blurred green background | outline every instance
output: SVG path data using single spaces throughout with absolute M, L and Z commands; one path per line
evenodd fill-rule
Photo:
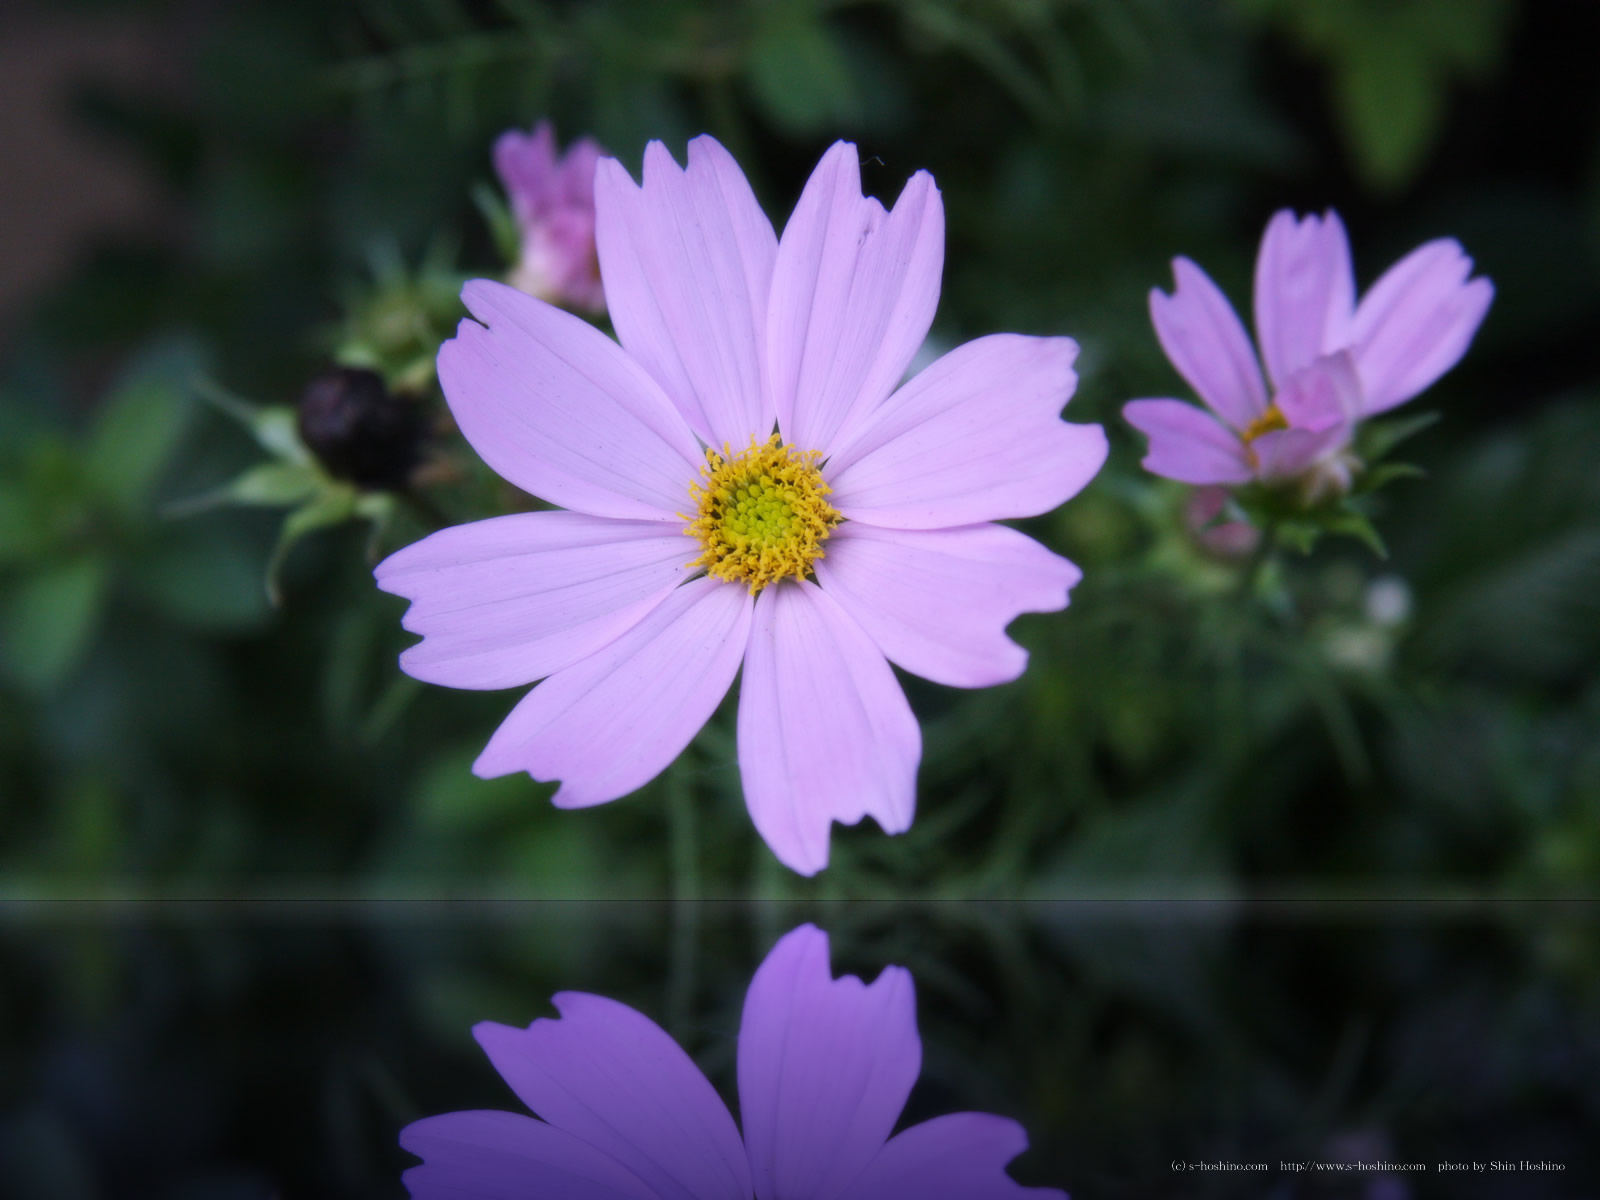
M 1600 206 L 1600 9 L 1556 0 L 1058 0 L 731 3 L 388 0 L 211 4 L 173 2 L 10 5 L 4 18 L 6 190 L 0 299 L 0 894 L 9 896 L 1018 897 L 1097 895 L 1593 895 L 1600 870 Z M 468 766 L 517 695 L 424 688 L 397 672 L 403 602 L 375 591 L 370 558 L 436 527 L 523 504 L 441 426 L 429 444 L 430 479 L 404 496 L 311 487 L 291 470 L 255 475 L 240 504 L 186 505 L 265 463 L 297 467 L 280 410 L 335 360 L 369 362 L 415 389 L 430 421 L 441 407 L 426 365 L 455 322 L 460 279 L 507 270 L 491 231 L 493 137 L 549 115 L 564 142 L 589 132 L 636 170 L 645 142 L 712 132 L 732 150 L 780 226 L 821 150 L 841 136 L 860 146 L 866 188 L 890 201 L 913 170 L 929 168 L 943 191 L 949 231 L 938 342 L 1003 330 L 1077 337 L 1083 382 L 1066 415 L 1107 425 L 1113 458 L 1086 493 L 1027 529 L 1085 569 L 1067 613 L 1021 618 L 1012 631 L 1034 654 L 1022 681 L 975 693 L 904 679 L 927 743 L 911 833 L 835 828 L 831 869 L 809 882 L 776 865 L 743 815 L 728 704 L 675 767 L 640 793 L 594 810 L 559 813 L 526 777 L 479 782 Z M 1264 603 L 1239 596 L 1240 564 L 1210 556 L 1185 516 L 1189 490 L 1147 477 L 1119 406 L 1133 396 L 1185 394 L 1149 329 L 1145 298 L 1179 252 L 1197 259 L 1245 310 L 1256 239 L 1284 205 L 1343 214 L 1363 284 L 1420 241 L 1455 235 L 1498 288 L 1494 307 L 1466 360 L 1409 409 L 1443 417 L 1404 448 L 1429 474 L 1386 488 L 1374 517 L 1391 557 L 1334 539 L 1271 570 Z M 277 547 L 279 604 L 263 586 Z

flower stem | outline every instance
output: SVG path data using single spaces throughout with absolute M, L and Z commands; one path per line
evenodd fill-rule
M 699 889 L 698 870 L 698 853 L 694 799 L 681 758 L 666 774 L 665 782 L 668 795 L 668 817 L 673 899 L 681 902 L 698 898 Z

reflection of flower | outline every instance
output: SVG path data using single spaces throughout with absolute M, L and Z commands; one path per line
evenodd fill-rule
M 410 675 L 447 686 L 499 689 L 544 679 L 502 724 L 473 769 L 486 778 L 519 771 L 563 782 L 554 802 L 568 808 L 604 803 L 640 787 L 665 768 L 713 713 L 743 664 L 737 743 L 746 800 L 756 827 L 783 863 L 809 875 L 826 865 L 830 824 L 871 815 L 890 833 L 911 823 L 921 733 L 888 662 L 945 685 L 980 688 L 1017 678 L 1027 656 L 1003 631 L 1020 612 L 1062 609 L 1078 568 L 995 520 L 1044 513 L 1074 494 L 1100 469 L 1107 447 L 1100 427 L 1064 424 L 1058 416 L 1075 383 L 1072 340 L 996 334 L 956 348 L 895 390 L 932 323 L 943 259 L 943 211 L 931 177 L 917 173 L 891 212 L 861 194 L 856 148 L 836 143 L 815 170 L 779 242 L 733 158 L 706 136 L 691 143 L 686 170 L 657 142 L 646 151 L 643 188 L 615 160 L 602 160 L 596 176 L 600 257 L 620 346 L 584 322 L 505 287 L 477 280 L 463 294 L 474 316 L 439 353 L 439 378 L 462 432 L 492 468 L 522 488 L 573 511 L 516 514 L 445 530 L 393 556 L 377 568 L 379 586 L 413 600 L 405 626 L 426 638 L 400 659 Z
M 597 312 L 604 311 L 605 301 L 595 249 L 594 172 L 603 151 L 592 138 L 580 138 L 561 157 L 557 155 L 554 131 L 549 121 L 542 121 L 531 133 L 510 130 L 498 137 L 493 150 L 494 165 L 507 192 L 521 236 L 520 257 L 509 282 L 524 292 L 555 304 Z
M 744 1136 L 709 1082 L 664 1031 L 633 1009 L 594 994 L 564 993 L 553 998 L 561 1018 L 536 1020 L 525 1030 L 485 1022 L 473 1032 L 498 1071 L 525 1104 L 544 1120 L 498 1111 L 459 1112 L 420 1120 L 402 1131 L 401 1145 L 425 1161 L 403 1176 L 413 1198 L 432 1200 L 546 1195 L 571 1200 L 756 1200 L 1066 1200 L 1060 1190 L 1023 1188 L 1005 1174 L 1005 1165 L 1028 1145 L 1017 1123 L 991 1114 L 962 1113 L 938 1117 L 889 1137 L 920 1071 L 921 1045 L 916 1027 L 913 979 L 904 969 L 889 967 L 869 986 L 854 977 L 831 979 L 827 935 L 807 925 L 784 936 L 758 970 L 747 993 L 739 1036 L 737 1072 Z
M 1168 358 L 1215 415 L 1174 399 L 1137 400 L 1124 407 L 1125 418 L 1151 439 L 1144 467 L 1154 473 L 1191 484 L 1283 483 L 1299 479 L 1308 497 L 1348 490 L 1351 464 L 1345 455 L 1355 423 L 1412 399 L 1460 359 L 1486 312 L 1494 292 L 1488 279 L 1468 279 L 1472 264 L 1456 241 L 1442 238 L 1419 247 L 1391 268 L 1356 304 L 1349 246 L 1336 213 L 1299 220 L 1287 209 L 1274 215 L 1263 238 L 1255 273 L 1255 318 L 1270 394 L 1246 332 L 1226 298 L 1201 269 L 1185 257 L 1174 260 L 1175 293 L 1151 292 L 1151 317 Z

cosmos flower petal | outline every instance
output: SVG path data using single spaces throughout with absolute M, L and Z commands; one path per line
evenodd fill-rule
M 824 156 L 808 182 L 779 243 L 768 322 L 767 365 L 783 439 L 804 450 L 828 450 L 849 436 L 850 424 L 875 409 L 897 385 L 929 330 L 939 295 L 944 249 L 944 218 L 940 194 L 926 171 L 911 176 L 890 214 L 878 202 L 861 194 L 857 148 L 839 141 Z
M 1349 429 L 1359 418 L 1364 408 L 1361 383 L 1352 355 L 1345 349 L 1335 353 L 1319 357 L 1286 378 L 1275 398 L 1275 403 L 1291 428 L 1320 433 L 1337 425 Z
M 1241 440 L 1200 408 L 1174 399 L 1141 399 L 1124 405 L 1123 418 L 1149 438 L 1149 449 L 1141 465 L 1151 473 L 1191 484 L 1235 484 L 1248 482 L 1254 475 Z
M 657 1200 L 658 1194 L 615 1159 L 569 1133 L 521 1114 L 495 1111 L 464 1111 L 426 1118 L 409 1124 L 401 1133 L 400 1145 L 425 1161 L 403 1173 L 402 1180 L 414 1200 L 526 1200 L 535 1181 L 541 1194 L 573 1200 Z
M 915 777 L 921 749 L 920 730 L 890 666 L 865 632 L 825 592 L 807 581 L 785 582 L 764 589 L 758 598 L 745 663 L 738 718 L 738 751 L 746 801 L 756 828 L 781 862 L 803 875 L 812 875 L 826 866 L 831 821 L 854 824 L 870 813 L 888 834 L 901 833 L 910 826 L 915 802 Z
M 603 312 L 606 303 L 595 251 L 594 176 L 601 149 L 590 137 L 573 142 L 565 155 L 558 158 L 553 127 L 544 120 L 530 134 L 511 129 L 497 138 L 493 150 L 494 165 L 505 189 L 520 232 L 519 261 L 510 277 L 514 287 L 554 303 Z
M 789 933 L 775 946 L 753 978 L 746 997 L 738 1044 L 738 1084 L 745 1141 L 758 1200 L 833 1200 L 882 1149 L 920 1072 L 921 1046 L 916 1026 L 914 984 L 908 971 L 887 966 L 870 986 L 853 976 L 832 979 L 827 935 L 807 924 Z
M 628 1006 L 602 996 L 571 992 L 552 997 L 561 1018 L 536 1020 L 525 1030 L 487 1021 L 476 1026 L 473 1033 L 503 1078 L 528 1108 L 553 1126 L 585 1142 L 638 1176 L 660 1200 L 747 1200 L 751 1193 L 750 1173 L 737 1128 L 725 1105 L 692 1060 L 657 1024 Z M 563 1195 L 558 1188 L 533 1194 Z
M 679 528 L 654 521 L 625 521 L 556 511 L 507 515 L 444 529 L 387 557 L 374 571 L 380 588 L 413 601 L 402 624 L 425 639 L 401 654 L 401 667 L 416 679 L 452 687 L 488 689 L 523 685 L 565 668 L 608 644 L 661 602 L 688 573 L 686 540 Z
M 1339 217 L 1331 211 L 1320 218 L 1310 215 L 1298 221 L 1291 210 L 1277 212 L 1268 224 L 1257 259 L 1254 288 L 1255 317 L 1262 358 L 1270 381 L 1277 387 L 1328 350 L 1346 346 L 1354 304 L 1354 277 L 1348 241 Z
M 596 653 L 549 677 L 526 696 L 500 726 L 472 769 L 484 779 L 524 770 L 535 779 L 563 781 L 552 800 L 558 807 L 581 807 L 608 802 L 638 788 L 660 773 L 686 746 L 711 715 L 734 679 L 750 630 L 752 601 L 745 591 L 703 576 L 678 588 L 626 632 Z
M 556 189 L 559 199 L 567 205 L 593 207 L 595 196 L 596 165 L 606 153 L 593 138 L 583 137 L 571 142 L 561 162 L 556 179 Z
M 687 169 L 681 169 L 661 142 L 651 142 L 645 153 L 642 188 L 614 158 L 601 161 L 596 182 L 598 251 L 611 315 L 623 347 L 657 380 L 696 433 L 711 446 L 742 448 L 753 434 L 765 438 L 775 423 L 770 397 L 762 378 L 763 346 L 777 239 L 742 172 L 727 151 L 708 135 L 690 142 Z
M 1106 460 L 1107 442 L 1100 426 L 1068 424 L 1059 417 L 1077 382 L 1072 366 L 1078 348 L 1071 339 L 1000 334 L 976 339 L 947 353 L 899 389 L 889 400 L 857 426 L 854 436 L 839 446 L 824 471 L 834 492 L 830 502 L 848 519 L 897 528 L 938 528 L 1035 515 L 1052 509 L 1082 489 Z
M 595 167 L 603 152 L 597 142 L 587 136 L 573 141 L 563 156 L 558 156 L 553 125 L 545 119 L 530 133 L 510 129 L 499 136 L 492 149 L 493 164 L 511 203 L 514 216 L 522 226 L 545 219 L 566 208 L 593 208 Z
M 915 674 L 952 687 L 987 687 L 1020 677 L 1027 665 L 1027 652 L 1005 635 L 1005 627 L 1022 612 L 1048 612 L 1063 609 L 1082 571 L 1025 535 L 996 523 L 928 531 L 885 530 L 854 521 L 840 526 L 827 544 L 827 554 L 814 565 L 820 582 L 893 663 Z
M 1334 426 L 1318 431 L 1299 429 L 1278 430 L 1264 434 L 1254 440 L 1250 448 L 1257 460 L 1257 476 L 1265 482 L 1274 483 L 1293 479 L 1338 450 L 1349 438 L 1349 427 Z
M 520 224 L 548 215 L 561 194 L 554 128 L 549 121 L 541 121 L 530 134 L 514 129 L 502 133 L 496 140 L 492 149 L 492 161 L 510 202 L 514 216 Z
M 579 318 L 496 282 L 475 279 L 464 286 L 463 301 L 483 326 L 467 319 L 439 352 L 438 369 L 443 391 L 463 434 L 491 469 L 517 486 L 561 507 L 607 517 L 675 520 L 688 502 L 687 486 L 704 460 L 693 434 L 651 377 L 609 338 Z
M 1149 300 L 1151 316 L 1159 340 L 1169 360 L 1205 403 L 1226 422 L 1241 431 L 1267 408 L 1266 392 L 1252 348 L 1244 328 L 1229 301 L 1205 273 L 1189 259 L 1180 257 L 1172 262 L 1177 285 L 1172 296 L 1153 288 Z
M 1461 359 L 1486 314 L 1493 297 L 1493 284 L 1481 277 L 1468 281 L 1473 263 L 1454 239 L 1439 239 L 1419 247 L 1387 271 L 1362 298 L 1351 326 L 1356 360 L 1366 395 L 1366 416 L 1383 412 L 1414 397 Z
M 1028 1147 L 1026 1132 L 1015 1122 L 996 1115 L 966 1112 L 942 1116 L 911 1127 L 894 1136 L 839 1200 L 1068 1200 L 1060 1189 L 1023 1187 L 1006 1174 L 1006 1165 Z

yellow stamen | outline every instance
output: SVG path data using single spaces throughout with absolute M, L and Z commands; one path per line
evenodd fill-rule
M 1241 433 L 1241 438 L 1246 446 L 1264 434 L 1289 429 L 1288 421 L 1276 404 L 1270 404 L 1263 413 L 1253 419 Z
M 722 454 L 708 447 L 702 480 L 689 485 L 699 512 L 684 531 L 699 540 L 703 552 L 688 566 L 705 568 L 711 576 L 731 582 L 746 582 L 752 596 L 769 584 L 788 577 L 804 578 L 815 560 L 824 556 L 822 545 L 842 516 L 823 498 L 831 492 L 818 467 L 821 453 L 784 446 L 776 433 L 763 444 L 752 438 L 750 446 L 735 455 L 725 442 Z

